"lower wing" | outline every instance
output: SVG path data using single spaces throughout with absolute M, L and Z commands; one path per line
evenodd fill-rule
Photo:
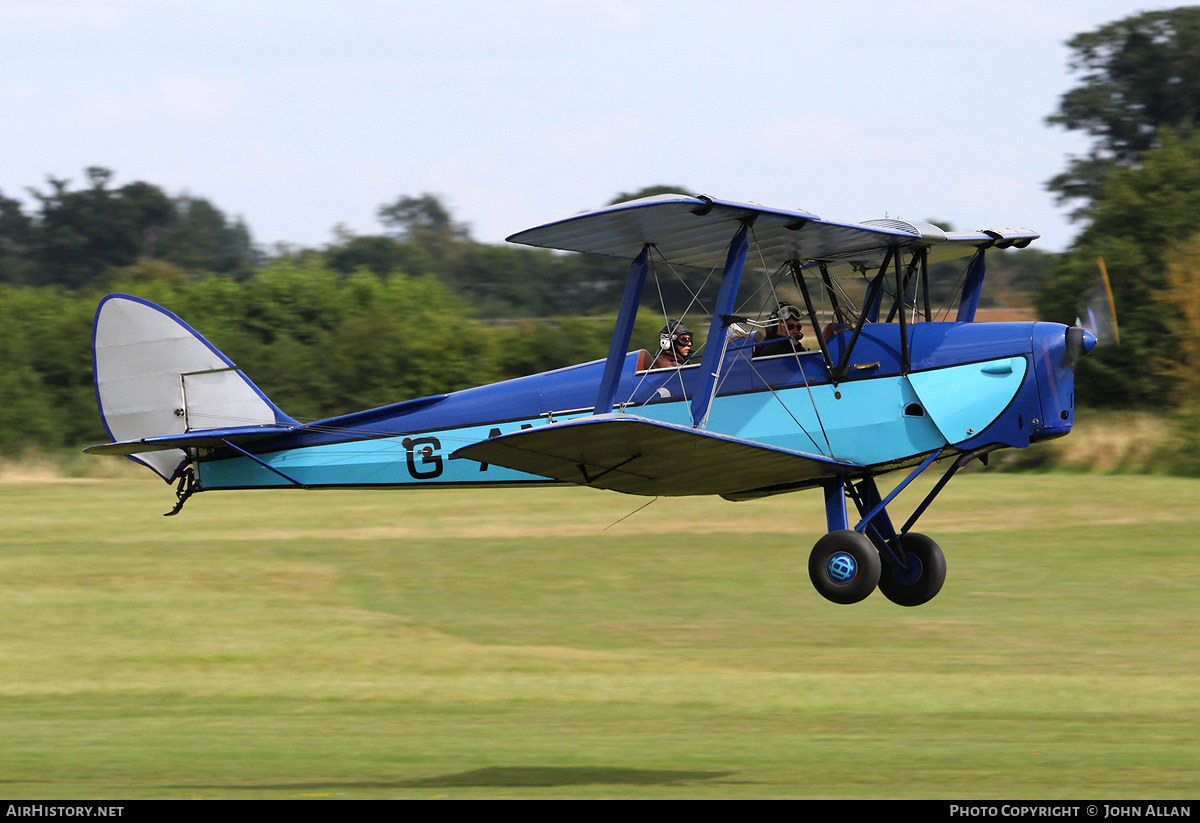
M 809 485 L 817 480 L 856 474 L 864 468 L 858 464 L 818 455 L 802 453 L 626 414 L 610 414 L 565 421 L 492 438 L 460 449 L 452 455 L 586 486 L 645 496 L 723 495 L 737 497 L 759 490 L 783 490 Z

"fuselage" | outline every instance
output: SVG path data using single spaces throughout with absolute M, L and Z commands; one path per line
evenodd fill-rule
M 756 359 L 745 340 L 729 344 L 721 365 L 706 430 L 777 447 L 847 460 L 880 471 L 912 465 L 939 448 L 962 451 L 992 444 L 1017 447 L 1069 433 L 1073 421 L 1073 375 L 1066 351 L 1065 326 L 1049 323 L 929 323 L 908 325 L 909 369 L 902 369 L 899 323 L 868 324 L 852 348 L 848 378 L 834 384 L 819 350 Z M 605 362 L 595 362 L 321 421 L 288 435 L 245 448 L 279 474 L 228 448 L 203 452 L 197 462 L 200 488 L 417 486 L 540 485 L 554 480 L 451 456 L 455 449 L 501 434 L 592 414 Z M 692 427 L 690 399 L 701 383 L 700 365 L 637 372 L 637 352 L 626 356 L 616 396 L 616 411 Z M 838 363 L 852 335 L 845 331 L 827 340 L 832 362 Z

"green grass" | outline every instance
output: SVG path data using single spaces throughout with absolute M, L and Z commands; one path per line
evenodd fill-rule
M 853 607 L 822 601 L 806 579 L 807 554 L 825 522 L 819 493 L 739 504 L 703 499 L 663 499 L 614 526 L 644 500 L 580 489 L 435 492 L 265 492 L 200 494 L 171 519 L 172 490 L 155 480 L 11 481 L 0 486 L 0 793 L 11 798 L 697 797 L 1194 798 L 1200 785 L 1200 481 L 1147 477 L 974 474 L 957 479 L 920 523 L 946 550 L 951 574 L 938 599 L 914 610 L 893 606 L 877 594 Z M 917 501 L 927 484 L 901 495 L 900 507 Z

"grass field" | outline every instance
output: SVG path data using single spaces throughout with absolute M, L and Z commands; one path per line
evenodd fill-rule
M 0 483 L 0 794 L 10 798 L 709 797 L 1195 799 L 1200 780 L 1200 481 L 1145 477 L 974 474 L 958 478 L 920 523 L 946 550 L 951 573 L 938 599 L 914 610 L 894 606 L 877 594 L 855 607 L 829 605 L 809 585 L 805 563 L 825 521 L 819 493 L 738 504 L 702 499 L 663 499 L 614 526 L 644 500 L 579 489 L 478 492 L 266 492 L 201 494 L 171 519 L 172 491 L 158 480 L 20 480 Z M 911 507 L 927 485 L 899 498 Z

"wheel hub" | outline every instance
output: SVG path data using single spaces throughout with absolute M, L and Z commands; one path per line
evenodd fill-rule
M 898 566 L 892 569 L 892 575 L 898 583 L 905 585 L 910 585 L 921 579 L 923 568 L 920 559 L 913 554 L 907 555 L 907 568 L 903 568 Z
M 858 566 L 853 556 L 845 552 L 837 552 L 829 557 L 827 564 L 827 570 L 830 578 L 837 583 L 847 583 L 853 580 L 858 570 Z

